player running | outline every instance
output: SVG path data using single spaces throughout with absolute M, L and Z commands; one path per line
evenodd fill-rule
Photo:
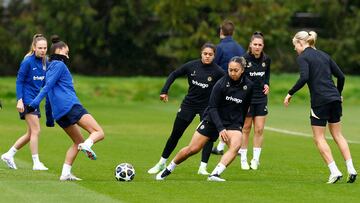
M 177 78 L 181 76 L 187 76 L 189 87 L 187 94 L 182 102 L 173 125 L 173 129 L 169 138 L 168 139 L 159 161 L 155 166 L 148 170 L 148 173 L 153 174 L 158 173 L 165 168 L 167 160 L 175 148 L 179 140 L 196 115 L 197 113 L 203 120 L 203 114 L 206 107 L 207 107 L 212 88 L 219 79 L 224 75 L 224 71 L 217 65 L 213 61 L 215 54 L 215 45 L 206 42 L 201 49 L 201 59 L 190 61 L 174 71 L 170 74 L 161 92 L 160 100 L 167 102 L 168 100 L 168 91 L 171 85 L 175 80 Z M 208 142 L 204 147 L 200 166 L 197 174 L 210 175 L 207 171 L 207 165 L 213 144 L 213 142 Z
M 188 146 L 182 148 L 168 166 L 156 176 L 156 180 L 163 180 L 173 172 L 175 167 L 191 156 L 199 152 L 204 145 L 209 141 L 216 141 L 219 136 L 229 147 L 228 151 L 222 156 L 220 161 L 208 178 L 208 181 L 226 181 L 220 177 L 221 174 L 226 168 L 235 158 L 239 149 L 241 144 L 242 134 L 241 132 L 245 117 L 249 107 L 251 100 L 252 89 L 253 83 L 243 74 L 246 63 L 244 57 L 234 57 L 229 61 L 228 74 L 220 79 L 216 84 L 213 89 L 210 97 L 209 104 L 204 114 L 204 118 L 197 128 Z
M 315 143 L 322 157 L 329 167 L 330 175 L 327 184 L 335 183 L 342 178 L 342 174 L 338 168 L 333 158 L 331 150 L 325 138 L 325 131 L 327 123 L 331 134 L 339 149 L 346 163 L 348 174 L 347 183 L 353 183 L 356 179 L 357 173 L 353 165 L 350 150 L 347 141 L 343 136 L 341 130 L 342 103 L 343 99 L 341 95 L 345 80 L 345 76 L 335 62 L 331 59 L 329 55 L 322 51 L 315 48 L 315 43 L 318 35 L 313 31 L 301 31 L 296 33 L 292 41 L 295 49 L 298 54 L 297 60 L 300 70 L 300 77 L 296 83 L 289 91 L 284 100 L 285 106 L 288 106 L 293 95 L 306 84 L 308 85 L 311 99 L 311 104 L 310 119 Z M 337 86 L 333 83 L 332 76 L 337 77 Z

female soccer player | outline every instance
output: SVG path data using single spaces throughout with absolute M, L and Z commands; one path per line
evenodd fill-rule
M 67 66 L 69 58 L 69 48 L 66 43 L 60 40 L 58 36 L 53 36 L 50 51 L 50 64 L 46 73 L 46 82 L 44 87 L 28 107 L 32 110 L 37 107 L 42 99 L 48 94 L 52 115 L 60 127 L 62 127 L 72 140 L 75 143 L 68 149 L 60 178 L 61 181 L 82 180 L 71 173 L 71 169 L 74 161 L 78 153 L 78 150 L 82 150 L 91 160 L 96 160 L 96 155 L 91 148 L 93 144 L 103 139 L 104 137 L 104 133 L 101 127 L 91 115 L 84 109 L 76 95 L 73 84 L 73 79 Z M 88 139 L 85 142 L 79 127 L 85 129 L 90 135 Z M 48 118 L 47 125 L 54 125 L 53 120 L 49 119 Z
M 239 153 L 241 157 L 241 168 L 244 170 L 248 170 L 250 169 L 257 170 L 259 166 L 260 162 L 260 155 L 262 147 L 263 139 L 263 132 L 265 124 L 266 116 L 268 113 L 267 103 L 268 101 L 267 96 L 269 92 L 270 69 L 271 59 L 263 52 L 264 46 L 264 35 L 260 32 L 256 32 L 252 35 L 249 46 L 248 51 L 244 56 L 247 62 L 245 70 L 245 74 L 248 78 L 254 82 L 254 90 L 249 111 L 246 117 L 245 122 L 243 128 L 243 141 Z M 247 150 L 249 139 L 249 135 L 251 130 L 252 124 L 254 127 L 253 150 L 253 157 L 250 163 L 250 168 L 247 159 Z
M 214 87 L 211 94 L 208 107 L 205 111 L 203 119 L 195 132 L 189 145 L 181 149 L 167 167 L 156 176 L 156 180 L 164 180 L 174 170 L 176 166 L 184 161 L 191 156 L 197 153 L 209 140 L 216 141 L 219 136 L 228 145 L 229 149 L 222 157 L 220 161 L 208 178 L 208 181 L 226 181 L 219 176 L 235 158 L 240 147 L 241 143 L 242 135 L 241 131 L 245 117 L 250 104 L 253 83 L 247 78 L 243 76 L 244 69 L 246 64 L 244 57 L 233 57 L 228 64 L 228 74 L 219 80 Z
M 48 170 L 48 168 L 40 161 L 38 151 L 38 144 L 40 129 L 40 124 L 39 120 L 40 116 L 40 110 L 38 109 L 30 113 L 26 107 L 27 103 L 28 104 L 36 97 L 44 83 L 46 66 L 47 66 L 46 56 L 47 48 L 47 39 L 41 34 L 35 34 L 33 38 L 29 52 L 25 56 L 20 66 L 17 77 L 16 84 L 17 105 L 16 108 L 20 115 L 20 119 L 26 121 L 27 127 L 26 133 L 18 139 L 12 147 L 6 153 L 2 154 L 1 159 L 7 164 L 10 169 L 17 169 L 14 159 L 14 155 L 25 145 L 29 143 L 33 161 L 33 170 Z
M 342 178 L 342 174 L 339 170 L 333 158 L 331 150 L 325 138 L 325 130 L 327 123 L 332 136 L 339 148 L 346 163 L 348 174 L 347 183 L 353 183 L 356 179 L 357 173 L 353 165 L 350 150 L 346 140 L 343 136 L 341 130 L 342 103 L 343 99 L 341 95 L 343 88 L 345 79 L 344 75 L 336 63 L 331 59 L 329 55 L 315 48 L 315 43 L 318 35 L 313 31 L 299 31 L 294 37 L 292 41 L 296 51 L 298 53 L 297 62 L 300 68 L 300 77 L 296 83 L 289 91 L 284 100 L 284 105 L 288 106 L 293 95 L 306 84 L 308 85 L 311 99 L 311 106 L 310 117 L 314 139 L 316 145 L 322 157 L 327 164 L 330 170 L 330 175 L 327 183 L 335 183 Z M 337 86 L 333 83 L 332 76 L 337 77 Z
M 155 174 L 164 169 L 168 158 L 175 148 L 179 140 L 196 115 L 199 114 L 201 120 L 203 117 L 203 113 L 208 104 L 211 91 L 216 82 L 224 75 L 224 71 L 217 65 L 213 61 L 215 53 L 215 45 L 206 42 L 201 49 L 201 59 L 191 61 L 185 64 L 170 74 L 161 92 L 160 100 L 167 102 L 168 100 L 168 90 L 177 77 L 183 76 L 187 76 L 189 86 L 188 93 L 185 97 L 179 109 L 173 125 L 173 129 L 169 138 L 168 139 L 159 162 L 155 166 L 148 170 L 148 173 Z M 213 144 L 213 142 L 208 142 L 205 146 L 203 150 L 201 163 L 197 174 L 209 175 L 206 169 Z

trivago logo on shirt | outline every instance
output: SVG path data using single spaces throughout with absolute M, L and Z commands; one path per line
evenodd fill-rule
M 260 76 L 260 77 L 264 76 L 265 72 L 264 71 L 260 72 L 257 72 L 253 71 L 255 72 L 249 72 L 249 75 L 253 77 L 254 76 Z
M 195 80 L 192 80 L 192 84 L 195 85 L 202 87 L 200 88 L 205 88 L 209 87 L 209 85 L 205 83 L 201 83 Z
M 231 96 L 226 96 L 225 100 L 226 99 L 228 101 L 232 101 L 238 104 L 243 102 L 241 101 L 243 100 L 236 98 L 235 98 Z
M 33 76 L 33 80 L 40 80 L 40 81 L 44 80 L 45 76 Z

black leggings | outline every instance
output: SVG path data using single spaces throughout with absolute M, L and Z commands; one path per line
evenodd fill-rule
M 168 139 L 162 154 L 162 157 L 167 159 L 176 147 L 179 140 L 188 126 L 191 124 L 192 120 L 188 121 L 177 116 L 174 122 L 173 129 L 169 138 Z M 201 161 L 207 163 L 209 159 L 213 145 L 213 142 L 209 141 L 204 145 L 202 152 L 202 156 Z

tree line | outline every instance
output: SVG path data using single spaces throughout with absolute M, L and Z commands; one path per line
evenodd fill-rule
M 360 73 L 360 39 L 358 35 L 360 31 L 360 2 L 355 0 L 304 0 L 300 1 L 284 0 L 134 0 L 53 0 L 0 0 L 0 25 L 0 75 L 15 75 L 19 65 L 30 45 L 32 37 L 35 33 L 42 33 L 47 37 L 50 45 L 50 35 L 57 34 L 70 46 L 71 70 L 75 73 L 90 75 L 120 75 L 124 76 L 143 75 L 164 75 L 175 69 L 179 65 L 191 59 L 199 58 L 201 45 L 206 42 L 219 43 L 218 30 L 219 26 L 224 19 L 231 19 L 236 26 L 234 37 L 246 50 L 251 34 L 255 31 L 262 31 L 265 36 L 265 52 L 271 56 L 273 64 L 271 68 L 273 72 L 294 72 L 298 70 L 295 61 L 296 55 L 294 51 L 291 39 L 298 30 L 304 29 L 315 30 L 318 34 L 317 47 L 329 53 L 346 73 L 356 74 Z

